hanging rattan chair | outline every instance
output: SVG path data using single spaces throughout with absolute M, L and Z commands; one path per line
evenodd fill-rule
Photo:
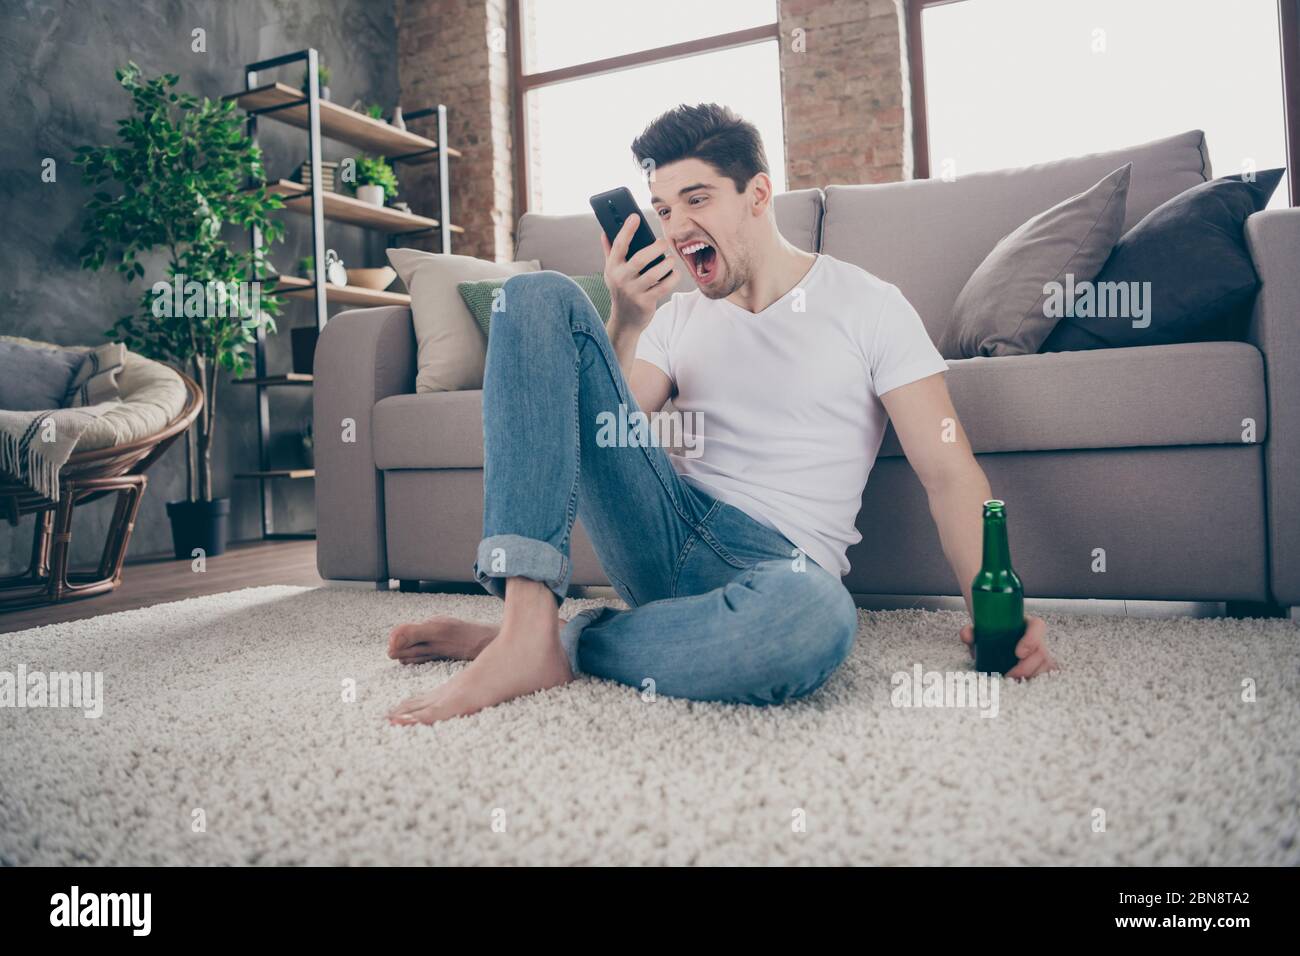
M 193 422 L 202 408 L 203 395 L 193 379 L 172 367 L 184 384 L 187 395 L 182 409 L 158 433 L 120 444 L 70 454 L 60 473 L 58 502 L 39 494 L 7 472 L 0 470 L 0 513 L 14 527 L 23 515 L 36 515 L 30 563 L 26 573 L 0 578 L 0 610 L 37 607 L 112 591 L 121 583 L 125 556 L 141 500 L 148 482 L 146 470 Z M 69 565 L 74 508 L 111 494 L 118 497 L 99 565 L 91 570 L 72 570 Z

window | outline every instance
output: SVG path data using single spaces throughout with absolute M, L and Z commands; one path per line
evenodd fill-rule
M 1286 129 L 1277 0 L 1239 0 L 1228 7 L 1215 0 L 995 0 L 963 0 L 949 3 L 923 2 L 919 11 L 923 62 L 924 126 L 917 141 L 918 155 L 926 142 L 930 176 L 1012 167 L 1137 144 L 1190 129 L 1205 130 L 1215 177 L 1286 165 Z M 1288 184 L 1284 177 L 1270 205 L 1287 206 Z
M 590 194 L 625 184 L 644 206 L 650 195 L 630 152 L 631 141 L 660 113 L 681 103 L 716 102 L 729 106 L 756 125 L 762 135 L 776 191 L 786 188 L 775 3 L 758 0 L 660 0 L 648 16 L 627 17 L 627 7 L 604 0 L 519 0 L 524 69 L 519 86 L 523 99 L 515 132 L 527 145 L 516 151 L 519 183 L 527 198 L 527 209 L 552 214 L 588 213 Z

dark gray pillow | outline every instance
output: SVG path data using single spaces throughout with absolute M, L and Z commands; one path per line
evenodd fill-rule
M 938 346 L 943 358 L 956 359 L 984 356 L 1031 354 L 1037 352 L 1062 315 L 1048 306 L 1076 283 L 1091 280 L 1106 260 L 1123 228 L 1132 163 L 1113 171 L 1094 186 L 1038 214 L 999 241 L 964 286 L 955 303 L 952 318 Z
M 1241 338 L 1241 318 L 1251 305 L 1259 282 L 1242 232 L 1247 217 L 1265 208 L 1283 173 L 1281 168 L 1257 172 L 1253 181 L 1244 181 L 1240 175 L 1224 177 L 1185 190 L 1152 211 L 1120 239 L 1095 281 L 1096 303 L 1086 310 L 1076 303 L 1042 346 L 1043 352 Z M 1113 308 L 1110 304 L 1128 299 L 1130 308 Z
M 53 410 L 61 407 L 72 380 L 84 360 L 85 353 L 66 349 L 46 349 L 0 340 L 0 408 L 18 411 Z

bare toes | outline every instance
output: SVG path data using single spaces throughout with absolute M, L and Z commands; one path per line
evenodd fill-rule
M 390 632 L 388 642 L 388 653 L 390 657 L 395 657 L 400 651 L 414 643 L 419 641 L 411 639 L 417 636 L 412 633 L 414 629 L 413 625 L 407 624 L 402 624 L 394 627 Z

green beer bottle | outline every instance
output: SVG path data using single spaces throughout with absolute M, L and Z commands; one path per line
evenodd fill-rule
M 1024 614 L 1022 583 L 1011 566 L 1007 534 L 1005 504 L 1001 499 L 983 502 L 983 556 L 982 567 L 972 583 L 973 630 L 976 671 L 1004 674 L 1019 663 L 1014 651 L 1027 626 Z

